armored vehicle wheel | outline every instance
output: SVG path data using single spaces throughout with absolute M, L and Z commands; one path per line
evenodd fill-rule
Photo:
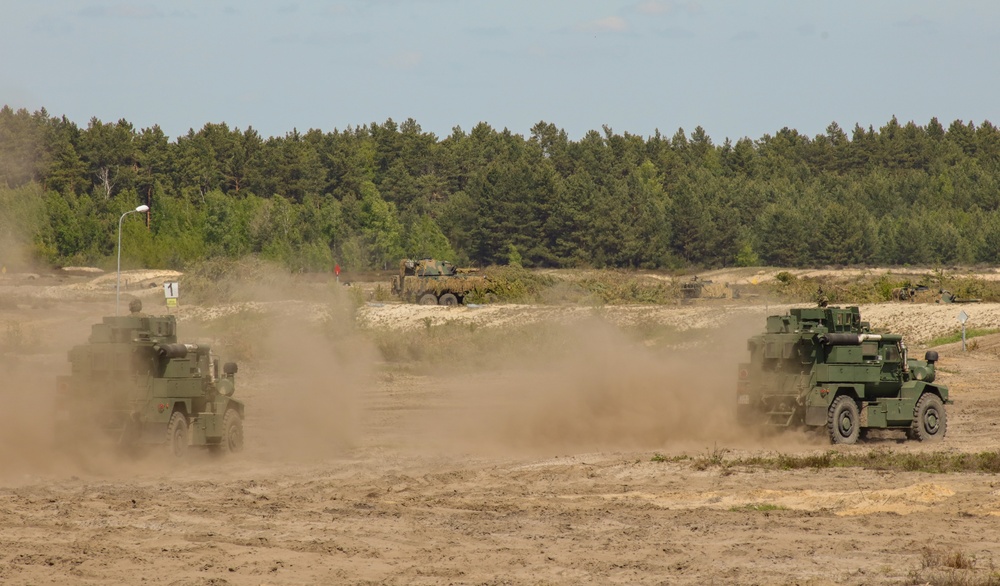
M 947 425 L 947 418 L 943 403 L 937 395 L 926 391 L 918 401 L 914 410 L 914 416 L 909 433 L 910 438 L 922 441 L 939 441 L 945 436 Z
M 458 299 L 454 294 L 446 293 L 441 296 L 439 300 L 439 304 L 445 306 L 453 306 L 458 304 Z
M 835 398 L 828 411 L 828 431 L 832 444 L 853 444 L 857 441 L 860 429 L 859 422 L 859 412 L 857 404 L 850 396 L 844 395 Z
M 222 449 L 230 453 L 236 453 L 242 451 L 244 447 L 244 439 L 242 418 L 237 411 L 232 408 L 226 411 L 223 421 L 223 434 L 221 444 Z
M 186 454 L 188 446 L 188 424 L 186 418 L 182 412 L 175 412 L 170 419 L 167 429 L 167 444 L 171 454 L 178 458 L 183 458 Z
M 420 297 L 418 303 L 421 305 L 436 305 L 438 302 L 436 296 L 430 293 L 426 293 Z

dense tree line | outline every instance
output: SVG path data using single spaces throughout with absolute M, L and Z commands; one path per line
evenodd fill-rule
M 1000 263 L 1000 131 L 990 123 L 953 122 L 946 128 L 934 118 L 924 126 L 891 120 L 879 129 L 856 126 L 849 134 L 835 123 L 813 138 L 787 128 L 761 138 L 715 144 L 702 128 L 646 138 L 605 128 L 574 141 L 552 124 L 539 122 L 526 137 L 480 123 L 468 132 L 456 127 L 445 139 L 423 131 L 415 121 L 377 123 L 329 132 L 312 130 L 263 139 L 256 131 L 212 123 L 171 141 L 158 126 L 139 130 L 123 119 L 111 124 L 93 118 L 85 129 L 63 117 L 5 107 L 0 112 L 0 253 L 18 242 L 34 259 L 55 264 L 100 263 L 114 256 L 119 215 L 145 202 L 151 206 L 148 224 L 134 219 L 124 224 L 124 258 L 133 264 L 178 268 L 203 257 L 257 255 L 282 262 L 293 270 L 329 270 L 335 262 L 350 268 L 392 266 L 399 257 L 435 256 L 483 266 L 519 258 L 525 266 L 678 267 Z

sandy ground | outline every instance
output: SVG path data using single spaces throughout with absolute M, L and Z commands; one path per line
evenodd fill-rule
M 180 463 L 158 453 L 130 461 L 105 450 L 70 459 L 47 445 L 54 375 L 66 372 L 65 349 L 86 339 L 90 324 L 114 308 L 106 277 L 0 282 L 0 328 L 7 350 L 0 355 L 0 390 L 0 584 L 162 584 L 167 585 L 364 584 L 905 584 L 930 582 L 937 572 L 982 584 L 1000 561 L 1000 479 L 990 474 L 933 474 L 862 468 L 803 470 L 694 466 L 692 458 L 821 454 L 832 449 L 818 434 L 796 432 L 752 437 L 732 425 L 732 377 L 746 333 L 762 326 L 761 317 L 783 307 L 725 304 L 666 307 L 621 307 L 594 309 L 517 306 L 454 308 L 369 304 L 358 313 L 358 328 L 337 339 L 286 316 L 274 325 L 273 342 L 259 360 L 241 363 L 237 395 L 247 402 L 246 452 L 222 459 L 198 453 Z M 374 330 L 412 331 L 452 322 L 496 329 L 549 321 L 574 322 L 559 351 L 503 368 L 417 371 L 382 363 L 368 339 Z M 887 434 L 837 452 L 976 452 L 1000 450 L 1000 409 L 995 382 L 1000 371 L 1000 337 L 979 337 L 966 353 L 956 344 L 940 347 L 940 380 L 952 389 L 948 435 L 942 444 L 924 445 Z M 875 327 L 905 333 L 919 352 L 927 340 L 956 330 L 958 310 L 966 310 L 974 327 L 1000 327 L 1000 305 L 885 304 L 861 308 Z M 695 347 L 649 348 L 619 334 L 618 327 L 647 323 L 703 333 Z M 213 308 L 182 308 L 181 331 L 200 331 Z M 959 554 L 972 569 L 934 568 L 934 561 Z M 134 274 L 130 283 L 161 282 L 168 274 Z

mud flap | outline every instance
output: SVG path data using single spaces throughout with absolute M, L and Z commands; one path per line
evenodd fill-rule
M 805 412 L 805 424 L 808 426 L 824 426 L 827 424 L 828 410 L 829 408 L 825 406 L 807 406 Z

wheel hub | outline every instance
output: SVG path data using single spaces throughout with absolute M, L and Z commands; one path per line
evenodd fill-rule
M 936 411 L 928 411 L 925 418 L 925 429 L 931 433 L 935 433 L 938 428 L 938 417 Z
M 853 427 L 853 422 L 850 416 L 846 413 L 841 416 L 840 424 L 841 432 L 846 435 L 849 435 Z

